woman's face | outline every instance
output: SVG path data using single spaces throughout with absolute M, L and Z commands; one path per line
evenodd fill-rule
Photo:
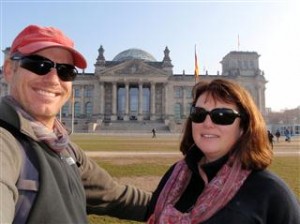
M 240 127 L 240 118 L 236 118 L 232 124 L 228 125 L 220 125 L 213 123 L 209 115 L 207 115 L 203 123 L 196 123 L 192 122 L 192 133 L 194 141 L 197 146 L 204 153 L 207 163 L 218 159 L 227 154 L 242 134 L 242 130 Z M 204 108 L 205 110 L 210 111 L 216 108 L 224 108 L 233 109 L 239 111 L 235 104 L 230 104 L 220 101 L 215 100 L 209 95 L 208 97 L 207 93 L 203 93 L 196 102 L 195 106 Z

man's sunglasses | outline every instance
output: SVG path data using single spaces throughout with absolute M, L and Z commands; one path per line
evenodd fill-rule
M 73 81 L 76 77 L 78 73 L 77 69 L 72 65 L 68 64 L 62 64 L 56 63 L 44 57 L 37 55 L 32 55 L 28 56 L 14 56 L 10 59 L 20 61 L 20 65 L 21 67 L 41 76 L 48 74 L 52 68 L 56 68 L 59 78 L 63 81 Z
M 190 119 L 195 123 L 201 123 L 205 120 L 207 115 L 209 115 L 213 123 L 217 124 L 218 125 L 231 125 L 234 121 L 236 118 L 241 117 L 241 114 L 237 111 L 232 109 L 224 108 L 216 108 L 210 111 L 208 111 L 201 107 L 198 107 L 192 106 L 190 112 Z

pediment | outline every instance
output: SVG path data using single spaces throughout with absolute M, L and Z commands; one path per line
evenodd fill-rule
M 151 76 L 155 75 L 160 76 L 164 76 L 168 74 L 163 70 L 150 65 L 145 63 L 144 61 L 138 60 L 130 60 L 132 61 L 127 61 L 125 62 L 109 68 L 103 71 L 101 75 L 107 75 L 112 76 L 116 75 L 117 76 L 124 75 L 128 75 L 133 76 L 131 75 L 138 76 L 144 76 L 151 75 Z

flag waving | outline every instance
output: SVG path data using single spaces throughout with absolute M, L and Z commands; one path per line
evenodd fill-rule
M 196 83 L 199 75 L 198 61 L 197 57 L 196 44 L 195 46 L 195 70 L 194 71 L 195 81 Z

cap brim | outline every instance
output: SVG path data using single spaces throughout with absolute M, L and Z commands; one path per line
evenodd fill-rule
M 65 49 L 71 52 L 73 56 L 74 61 L 74 65 L 79 68 L 84 69 L 87 67 L 87 63 L 83 55 L 81 54 L 73 48 L 62 45 L 57 43 L 49 42 L 34 42 L 36 43 L 29 44 L 23 47 L 18 48 L 18 51 L 23 54 L 26 55 L 31 54 L 44 49 L 52 47 L 60 47 Z

